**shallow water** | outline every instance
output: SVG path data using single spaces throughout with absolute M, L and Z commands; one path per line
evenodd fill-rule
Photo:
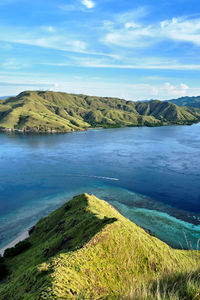
M 67 134 L 37 136 L 15 135 L 0 134 L 0 249 L 32 225 L 40 218 L 59 206 L 74 195 L 84 192 L 92 193 L 110 202 L 118 208 L 121 212 L 139 225 L 148 228 L 157 236 L 174 247 L 197 248 L 197 241 L 200 236 L 200 138 L 199 134 L 200 124 L 189 126 L 175 126 L 151 128 L 125 128 L 102 130 L 92 130 Z

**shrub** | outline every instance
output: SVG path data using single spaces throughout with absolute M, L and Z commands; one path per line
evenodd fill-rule
M 21 241 L 14 246 L 16 247 L 9 248 L 5 250 L 4 255 L 5 258 L 13 257 L 24 251 L 30 247 L 31 245 L 31 243 L 29 241 L 25 240 L 23 241 Z
M 0 255 L 0 281 L 4 279 L 8 274 L 8 271 L 4 262 L 4 258 Z

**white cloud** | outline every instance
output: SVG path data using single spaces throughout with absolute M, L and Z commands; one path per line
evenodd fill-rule
M 107 59 L 81 57 L 74 57 L 70 56 L 69 58 L 73 61 L 66 63 L 67 62 L 61 63 L 51 63 L 50 61 L 49 65 L 60 66 L 70 66 L 68 65 L 80 66 L 90 68 L 105 68 L 112 69 L 110 68 L 117 69 L 131 69 L 162 70 L 200 70 L 200 64 L 192 65 L 194 64 L 172 64 L 171 65 L 170 60 L 168 64 L 163 62 L 163 64 L 155 61 L 151 63 L 146 60 L 146 63 L 142 64 L 119 64 L 109 63 Z
M 45 63 L 38 63 L 41 64 L 55 66 L 65 67 L 66 66 L 79 66 L 89 68 L 94 68 L 115 69 L 131 69 L 135 70 L 139 69 L 150 70 L 195 70 L 199 71 L 200 69 L 200 64 L 193 65 L 193 64 L 189 65 L 179 64 L 148 64 L 120 64 L 108 63 L 107 60 L 103 59 L 79 57 L 77 57 L 67 56 L 72 60 L 67 62 L 51 63 L 53 62 Z M 158 77 L 151 77 L 150 75 L 149 80 L 154 80 L 161 79 Z M 148 79 L 148 76 L 144 78 Z
M 187 95 L 190 96 L 195 96 L 200 95 L 200 88 L 189 87 L 186 83 L 177 84 L 177 85 L 167 82 L 160 85 L 149 84 L 139 83 L 137 84 L 133 83 L 125 84 L 127 83 L 112 82 L 106 81 L 101 78 L 91 77 L 87 79 L 84 77 L 75 76 L 70 79 L 63 79 L 56 78 L 55 80 L 51 77 L 45 79 L 42 77 L 33 80 L 33 74 L 29 74 L 16 78 L 13 74 L 13 78 L 9 77 L 11 79 L 5 82 L 5 73 L 0 74 L 0 96 L 17 94 L 24 90 L 46 90 L 61 91 L 71 93 L 84 94 L 100 96 L 104 96 L 117 97 L 129 100 L 155 99 L 161 99 L 165 100 L 169 99 L 176 98 Z
M 152 94 L 153 97 L 158 97 L 159 95 L 159 89 L 155 87 L 152 87 L 152 92 L 151 90 Z
M 35 38 L 28 39 L 30 38 L 22 39 L 16 39 L 12 41 L 14 42 L 24 44 L 37 46 L 46 48 L 50 48 L 59 50 L 77 52 L 81 52 L 85 50 L 87 46 L 88 45 L 84 42 L 79 40 L 68 39 L 58 35 L 59 36 L 54 35 L 56 36 L 42 37 L 33 39 Z
M 153 42 L 149 39 L 154 37 L 154 33 L 152 31 L 152 25 L 147 26 L 143 26 L 139 22 L 142 18 L 148 14 L 148 9 L 145 7 L 139 7 L 138 9 L 125 12 L 124 13 L 115 15 L 112 21 L 108 20 L 104 20 L 103 25 L 104 30 L 108 32 L 101 38 L 101 42 L 105 44 L 109 44 L 116 45 L 121 47 L 130 48 L 134 48 L 143 47 L 148 45 Z
M 183 91 L 184 89 L 185 91 L 189 89 L 189 86 L 183 83 L 180 84 L 182 85 L 180 85 Z
M 125 23 L 124 27 L 128 29 L 132 28 L 136 28 L 140 27 L 140 25 L 133 22 L 128 22 L 126 23 Z
M 11 81 L 0 81 L 0 96 L 15 95 L 16 95 L 25 90 L 47 90 L 48 86 L 49 88 L 49 83 L 42 82 L 36 81 L 35 82 L 27 80 L 27 77 L 24 77 L 22 80 L 16 81 L 14 79 Z
M 192 44 L 200 45 L 200 19 L 185 20 L 181 18 L 173 18 L 170 20 L 166 20 L 160 23 L 161 30 L 161 36 L 178 41 L 187 42 L 194 43 Z
M 152 32 L 151 27 L 144 27 L 136 26 L 138 27 L 128 26 L 127 28 L 127 22 L 124 26 L 125 28 L 114 30 L 113 30 L 105 36 L 103 42 L 107 44 L 111 44 L 127 48 L 134 48 L 143 47 L 147 46 L 155 41 L 154 37 L 154 33 Z
M 8 59 L 1 64 L 4 69 L 9 70 L 15 70 L 22 69 L 28 66 L 28 64 L 23 63 L 20 61 L 18 61 L 14 58 L 10 58 Z
M 0 45 L 1 48 L 5 47 L 5 42 L 11 48 L 14 43 L 37 46 L 40 47 L 53 49 L 70 52 L 86 54 L 97 56 L 103 56 L 112 58 L 119 59 L 119 55 L 108 52 L 96 51 L 89 50 L 89 45 L 84 40 L 83 36 L 78 33 L 74 33 L 67 30 L 56 27 L 50 26 L 33 27 L 31 31 L 29 28 L 11 27 L 0 27 L 0 41 L 4 41 L 4 44 Z
M 87 46 L 86 42 L 82 40 L 76 39 L 74 34 L 57 29 L 51 26 L 45 26 L 47 27 L 41 26 L 43 27 L 34 27 L 31 32 L 28 28 L 15 28 L 11 27 L 7 28 L 1 28 L 0 33 L 0 40 L 5 42 L 12 43 L 16 43 L 36 46 L 46 48 L 56 49 L 59 50 L 75 52 L 80 52 L 86 51 Z
M 146 7 L 146 6 L 142 6 L 137 9 L 133 10 L 131 10 L 115 15 L 114 19 L 116 23 L 125 24 L 123 23 L 130 22 L 135 22 L 142 19 L 144 17 L 149 13 L 149 8 Z
M 87 8 L 87 10 L 89 10 L 95 7 L 95 2 L 91 0 L 77 0 L 70 3 L 62 5 L 59 5 L 58 8 L 63 12 L 77 11 L 81 11 L 86 12 L 85 8 Z M 84 9 L 83 7 L 84 5 Z
M 166 82 L 163 89 L 164 90 L 166 91 L 166 96 L 174 96 L 179 97 L 187 95 L 187 93 L 189 90 L 189 86 L 184 83 L 182 83 L 178 86 L 175 86 L 168 82 Z
M 49 91 L 59 91 L 59 83 L 56 82 L 56 84 L 55 82 L 51 88 L 49 88 Z
M 73 50 L 77 51 L 77 52 L 81 51 L 80 52 L 85 50 L 87 48 L 87 44 L 85 42 L 77 40 L 73 40 L 75 41 L 66 41 L 65 44 L 66 45 L 72 46 Z
M 81 1 L 83 5 L 89 9 L 92 9 L 95 5 L 95 3 L 91 0 L 83 0 Z
M 200 20 L 199 18 L 187 20 L 182 18 L 173 18 L 170 20 L 164 20 L 159 23 L 152 24 L 145 26 L 135 21 L 134 17 L 129 13 L 127 15 L 123 14 L 121 19 L 119 18 L 112 23 L 108 21 L 103 25 L 108 24 L 110 25 L 104 28 L 108 31 L 101 40 L 106 44 L 111 44 L 127 48 L 131 48 L 146 47 L 152 44 L 156 44 L 158 42 L 169 39 L 170 40 L 174 40 L 180 42 L 188 42 L 200 46 Z

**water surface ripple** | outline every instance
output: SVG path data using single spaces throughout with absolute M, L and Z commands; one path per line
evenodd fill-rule
M 151 128 L 125 128 L 102 130 L 92 130 L 67 134 L 35 136 L 25 135 L 10 135 L 0 134 L 0 249 L 32 225 L 40 218 L 59 206 L 74 195 L 84 192 L 92 193 L 112 203 L 126 216 L 141 226 L 149 229 L 160 238 L 174 247 L 182 247 L 187 248 L 189 243 L 194 249 L 200 236 L 200 124 L 189 126 L 175 126 Z M 187 236 L 187 243 L 184 237 Z

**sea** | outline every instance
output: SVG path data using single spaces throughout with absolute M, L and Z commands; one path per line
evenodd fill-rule
M 135 127 L 108 129 L 94 129 L 86 131 L 63 134 L 35 135 L 13 134 L 0 133 L 0 249 L 9 243 L 31 227 L 42 217 L 47 215 L 77 194 L 86 193 L 94 195 L 109 202 L 119 210 L 123 215 L 131 220 L 174 248 L 185 249 L 200 249 L 199 243 L 200 235 L 200 124 L 195 124 L 191 126 L 143 127 Z

